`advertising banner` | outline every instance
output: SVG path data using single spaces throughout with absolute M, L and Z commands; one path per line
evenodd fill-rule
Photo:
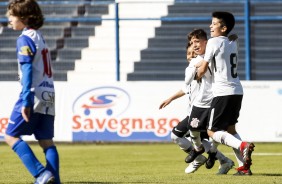
M 137 82 L 91 83 L 79 83 L 55 82 L 56 94 L 55 141 L 76 142 L 170 142 L 170 131 L 176 124 L 187 116 L 188 96 L 186 95 L 174 101 L 163 109 L 159 110 L 159 105 L 166 99 L 180 90 L 182 86 L 182 82 Z M 282 142 L 282 113 L 280 112 L 282 108 L 282 82 L 266 81 L 242 81 L 244 92 L 243 102 L 237 127 L 242 139 L 257 142 Z M 21 88 L 17 82 L 0 82 L 1 89 L 6 89 L 0 91 L 2 97 L 0 108 L 0 140 L 3 140 L 5 131 L 12 108 L 18 97 Z M 31 135 L 22 137 L 27 140 L 35 140 Z
M 165 82 L 160 84 L 153 82 L 134 82 L 130 83 L 125 83 L 106 84 L 85 85 L 75 85 L 75 87 L 70 84 L 66 85 L 67 93 L 63 93 L 67 99 L 65 102 L 64 112 L 68 115 L 60 118 L 65 122 L 71 122 L 72 141 L 113 141 L 117 142 L 124 141 L 170 141 L 170 130 L 183 118 L 187 115 L 187 97 L 183 97 L 173 103 L 165 109 L 159 110 L 159 106 L 164 100 L 172 95 L 176 92 L 181 89 L 182 83 L 177 83 Z M 62 113 L 58 114 L 59 118 Z

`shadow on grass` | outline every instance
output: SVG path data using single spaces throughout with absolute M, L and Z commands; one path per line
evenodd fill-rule
M 282 177 L 282 174 L 274 173 L 276 174 L 272 173 L 264 173 L 260 174 L 254 174 L 256 175 L 269 176 L 278 176 Z
M 120 182 L 88 182 L 84 181 L 86 182 L 64 182 L 61 184 L 116 184 Z
M 112 184 L 127 183 L 145 183 L 143 181 L 141 182 L 88 182 L 84 181 L 86 182 L 64 182 L 61 184 Z M 154 184 L 157 182 L 145 182 L 148 183 L 154 183 Z
M 64 182 L 61 184 L 116 184 L 119 182 L 115 183 L 117 182 Z

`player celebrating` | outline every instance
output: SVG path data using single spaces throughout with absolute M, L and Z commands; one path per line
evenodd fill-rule
M 198 69 L 197 73 L 197 77 L 200 78 L 207 72 L 209 63 L 211 63 L 214 76 L 212 85 L 212 89 L 214 97 L 211 104 L 208 132 L 209 136 L 215 141 L 211 150 L 211 152 L 216 150 L 217 143 L 221 143 L 232 147 L 238 160 L 239 167 L 236 175 L 251 175 L 252 173 L 250 169 L 252 162 L 251 155 L 255 147 L 253 143 L 249 143 L 242 141 L 239 135 L 236 131 L 235 126 L 238 120 L 240 110 L 243 96 L 243 89 L 237 74 L 238 58 L 238 46 L 237 42 L 230 42 L 227 37 L 229 33 L 233 28 L 235 24 L 235 18 L 230 12 L 212 12 L 212 22 L 210 26 L 211 37 L 208 41 L 205 56 L 201 63 L 195 65 Z
M 212 84 L 212 73 L 210 69 L 209 69 L 202 78 L 198 82 L 200 86 L 198 94 L 193 103 L 193 106 L 191 112 L 190 117 L 187 124 L 190 132 L 190 135 L 194 144 L 194 148 L 189 154 L 185 161 L 188 163 L 192 162 L 197 156 L 205 151 L 209 153 L 210 147 L 210 143 L 207 138 L 202 137 L 201 135 L 206 134 L 206 128 L 208 121 L 208 114 L 211 102 L 213 98 L 211 86 Z M 207 42 L 207 35 L 205 31 L 201 29 L 196 29 L 189 34 L 189 39 L 191 43 L 195 53 L 198 54 L 196 58 L 192 59 L 189 66 L 194 72 L 194 77 L 196 74 L 196 68 L 193 66 L 198 63 L 202 60 L 205 53 L 206 46 Z M 227 174 L 230 169 L 234 166 L 234 162 L 223 155 L 221 152 L 217 151 L 214 156 L 219 159 L 220 163 L 220 168 L 218 174 Z M 206 163 L 206 168 L 210 169 L 214 166 L 214 161 L 210 159 L 210 155 Z M 200 154 L 193 154 L 198 152 Z
M 194 148 L 191 142 L 187 139 L 189 136 L 189 132 L 188 123 L 189 117 L 191 110 L 192 105 L 199 94 L 199 89 L 201 85 L 195 79 L 196 69 L 193 64 L 195 60 L 194 52 L 194 48 L 189 44 L 192 37 L 196 35 L 196 37 L 200 35 L 202 37 L 204 33 L 205 41 L 207 41 L 207 37 L 205 32 L 201 29 L 197 29 L 188 34 L 188 38 L 187 61 L 191 63 L 189 65 L 185 71 L 185 84 L 183 88 L 172 96 L 166 100 L 160 105 L 160 109 L 168 105 L 172 101 L 183 96 L 183 95 L 187 94 L 189 95 L 188 110 L 188 116 L 176 125 L 172 130 L 171 134 L 171 138 L 174 143 L 178 144 L 181 149 L 187 153 L 193 152 Z M 233 161 L 226 157 L 220 152 L 218 151 L 216 155 L 220 162 L 220 168 L 218 174 L 225 174 L 233 167 L 228 163 L 233 163 Z M 188 173 L 193 173 L 206 162 L 207 158 L 200 154 L 189 165 L 185 170 L 185 173 L 190 174 Z M 210 142 L 208 142 L 208 136 L 206 132 L 201 132 L 201 138 L 208 151 L 210 147 Z M 204 47 L 200 52 L 205 52 L 205 44 L 201 46 Z
M 187 137 L 189 137 L 189 130 L 187 126 L 187 124 L 189 117 L 191 107 L 194 100 L 198 92 L 199 86 L 199 85 L 196 80 L 193 80 L 194 76 L 191 76 L 194 74 L 189 71 L 187 66 L 185 73 L 185 79 L 188 80 L 192 77 L 192 81 L 184 84 L 181 90 L 180 90 L 170 97 L 164 101 L 163 101 L 159 107 L 159 109 L 161 109 L 165 107 L 171 103 L 172 101 L 177 99 L 185 95 L 185 94 L 189 95 L 188 99 L 188 115 L 173 128 L 171 134 L 171 140 L 175 143 L 179 145 L 180 149 L 187 153 L 194 149 L 193 148 L 191 141 L 189 141 Z M 193 173 L 205 163 L 207 159 L 204 155 L 200 155 L 185 169 L 185 173 Z M 187 48 L 187 59 L 188 63 L 189 63 L 191 59 L 195 57 L 195 55 L 193 49 L 189 43 L 188 39 L 186 50 Z
M 35 184 L 55 183 L 60 184 L 59 169 L 59 155 L 52 139 L 54 138 L 55 95 L 49 50 L 43 37 L 38 30 L 43 24 L 44 20 L 40 7 L 35 0 L 13 0 L 8 3 L 7 14 L 10 26 L 15 30 L 21 30 L 22 34 L 17 38 L 17 58 L 19 66 L 19 78 L 22 88 L 19 98 L 14 107 L 10 117 L 8 126 L 5 135 L 5 140 L 10 147 L 14 150 L 30 173 L 36 178 Z M 27 143 L 21 139 L 21 135 L 31 135 L 33 134 L 44 151 L 46 160 L 46 168 L 40 163 Z

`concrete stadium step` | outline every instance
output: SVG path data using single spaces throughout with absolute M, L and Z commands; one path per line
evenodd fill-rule
M 132 81 L 176 81 L 183 80 L 185 76 L 184 77 L 184 72 L 180 72 L 172 71 L 168 72 L 156 71 L 143 71 L 141 72 L 135 71 L 133 75 L 133 73 L 129 73 L 127 76 L 127 80 Z
M 256 47 L 251 50 L 256 53 L 254 55 L 253 57 L 257 58 L 264 59 L 268 62 L 272 60 L 273 59 L 278 59 L 282 57 L 281 49 L 280 47 L 276 48 L 278 47 L 270 47 L 264 46 L 266 47 Z M 270 54 L 265 54 L 267 53 L 272 53 Z M 282 66 L 282 63 L 281 64 Z
M 211 12 L 218 10 L 222 11 L 226 11 L 234 13 L 236 15 L 243 15 L 244 11 L 244 4 L 242 3 L 238 3 L 222 2 L 212 3 L 212 5 L 208 2 L 195 3 L 195 2 L 187 2 L 183 3 L 177 3 L 168 7 L 169 13 L 173 16 L 186 15 L 198 17 L 205 16 L 211 16 Z M 204 10 L 203 12 L 203 8 L 204 6 Z
M 277 2 L 271 2 L 271 3 L 264 1 L 266 2 L 257 2 L 252 8 L 252 15 L 256 16 L 276 16 L 280 14 L 281 14 L 282 10 L 282 2 L 280 1 L 281 2 L 275 1 Z
M 0 73 L 2 69 L 2 71 L 9 71 L 11 72 L 19 70 L 18 69 L 18 64 L 16 59 L 10 59 L 2 60 L 1 58 L 0 65 L 0 69 L 1 67 Z
M 44 15 L 49 17 L 54 16 L 52 17 L 69 16 L 67 17 L 74 16 L 83 15 L 85 11 L 83 5 L 73 4 L 64 4 L 64 6 L 62 6 L 51 4 L 41 4 L 40 6 Z
M 21 31 L 15 31 L 10 28 L 9 28 L 5 26 L 1 27 L 3 28 L 3 30 L 1 34 L 0 35 L 0 39 L 10 37 L 15 39 L 16 41 L 16 39 L 21 33 Z
M 268 72 L 270 71 L 264 69 L 260 70 L 257 69 L 252 72 L 252 78 L 254 78 L 256 80 L 278 80 L 280 81 L 282 77 L 281 69 L 275 70 L 274 71 L 272 67 L 271 72 Z
M 53 71 L 53 77 L 54 81 L 67 81 L 67 72 L 69 71 Z
M 1 50 L 0 48 L 1 60 L 14 59 L 16 60 L 16 52 L 15 48 L 2 48 Z
M 72 27 L 71 30 L 71 37 L 74 38 L 76 37 L 83 38 L 81 37 L 85 38 L 89 38 L 87 37 L 95 35 L 95 27 L 94 29 L 93 25 L 89 26 L 84 26 Z
M 86 16 L 90 16 L 92 17 L 94 15 L 101 15 L 108 14 L 109 12 L 108 4 L 95 4 L 91 5 L 85 5 L 85 11 L 84 15 Z
M 143 58 L 144 59 L 145 59 L 166 58 L 176 59 L 183 60 L 183 58 L 186 58 L 186 50 L 183 46 L 183 49 L 175 48 L 152 48 L 146 49 L 141 51 L 141 63 Z
M 184 74 L 185 69 L 188 65 L 188 62 L 182 61 L 171 61 L 170 63 L 160 62 L 150 62 L 146 63 L 140 62 L 136 62 L 134 63 L 134 67 L 135 71 L 160 71 L 164 72 L 171 71 L 182 71 Z
M 73 38 L 72 37 L 70 38 L 65 38 L 64 41 L 64 45 L 63 43 L 64 49 L 71 48 L 83 48 L 88 47 L 89 44 L 88 41 L 89 38 L 87 37 L 88 38 L 83 37 L 81 38 L 77 37 Z
M 58 50 L 57 55 L 56 61 L 65 60 L 71 60 L 73 61 L 77 59 L 81 58 L 81 48 L 66 48 Z
M 74 62 L 72 62 L 68 60 L 64 61 L 56 61 L 52 62 L 53 69 L 57 71 L 65 71 L 63 70 L 67 71 L 70 70 L 74 70 Z
M 18 76 L 18 72 L 16 71 L 6 71 L 0 70 L 0 77 L 1 81 L 17 81 L 19 80 Z
M 184 80 L 184 72 L 177 72 L 173 71 L 164 73 L 165 72 L 152 71 L 140 72 L 136 71 L 138 72 L 130 73 L 127 76 L 127 80 L 130 81 L 180 81 Z M 238 71 L 238 74 L 241 79 L 244 79 L 245 77 L 245 71 Z

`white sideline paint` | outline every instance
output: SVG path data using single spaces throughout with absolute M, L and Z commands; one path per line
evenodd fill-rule
M 75 67 L 74 71 L 68 71 L 68 82 L 84 81 L 93 78 L 99 78 L 106 82 L 111 82 L 116 81 L 116 48 L 115 21 L 107 20 L 103 20 L 100 26 L 95 26 L 95 36 L 89 36 L 89 47 L 81 50 L 81 59 L 75 61 Z M 155 28 L 161 25 L 161 20 L 122 20 L 119 22 L 120 44 L 120 81 L 127 81 L 127 73 L 133 72 L 134 62 L 140 61 L 140 51 L 148 47 L 148 39 L 155 37 Z M 173 3 L 173 0 L 165 1 L 158 0 L 156 1 L 143 0 L 139 2 L 134 0 L 119 0 L 119 15 L 120 19 L 127 18 L 159 18 L 167 15 L 167 6 Z M 115 5 L 109 5 L 109 14 L 101 17 L 105 18 L 115 18 Z

